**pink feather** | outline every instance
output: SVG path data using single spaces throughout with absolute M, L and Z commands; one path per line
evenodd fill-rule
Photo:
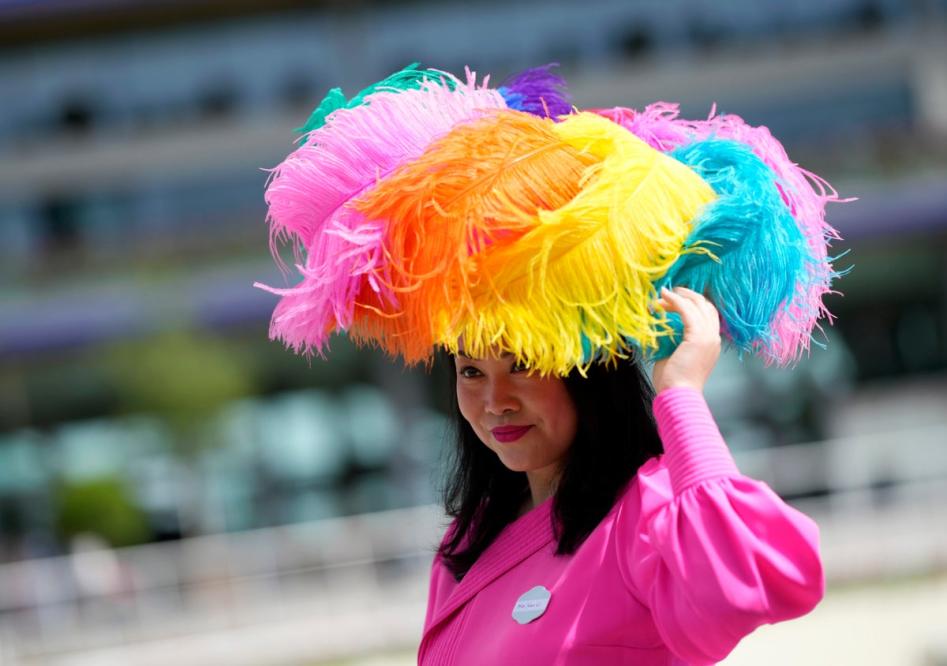
M 364 105 L 336 111 L 328 116 L 325 125 L 307 135 L 306 141 L 274 169 L 266 189 L 271 251 L 280 267 L 284 267 L 276 249 L 281 241 L 292 241 L 298 258 L 301 250 L 306 253 L 305 266 L 295 265 L 304 278 L 297 286 L 281 290 L 258 283 L 254 285 L 282 297 L 274 312 L 270 327 L 270 339 L 281 339 L 296 352 L 323 354 L 330 334 L 339 328 L 346 329 L 351 325 L 356 297 L 367 283 L 381 303 L 397 304 L 395 296 L 371 275 L 384 265 L 384 223 L 367 220 L 349 204 L 401 165 L 420 156 L 431 142 L 450 131 L 455 125 L 478 118 L 487 110 L 507 108 L 500 92 L 476 84 L 476 75 L 468 71 L 465 83 L 445 73 L 443 82 L 426 82 L 419 90 L 381 91 L 368 96 Z

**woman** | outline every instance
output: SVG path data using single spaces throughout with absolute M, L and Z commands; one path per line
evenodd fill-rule
M 671 356 L 654 364 L 652 394 L 636 363 L 610 369 L 593 365 L 587 378 L 541 376 L 516 365 L 511 354 L 471 359 L 460 353 L 454 359 L 460 447 L 446 498 L 447 512 L 455 518 L 434 559 L 423 635 L 418 657 L 420 664 L 633 664 L 637 666 L 717 663 L 756 627 L 809 613 L 824 595 L 824 583 L 815 522 L 784 503 L 765 484 L 740 475 L 703 399 L 701 391 L 720 353 L 720 327 L 717 309 L 701 295 L 684 288 L 663 291 L 657 305 L 680 315 L 684 325 L 684 339 Z
M 693 290 L 663 291 L 655 305 L 674 317 L 648 311 L 649 301 L 661 285 L 687 285 L 717 301 L 728 341 L 737 349 L 785 366 L 804 354 L 836 273 L 826 246 L 838 235 L 824 221 L 825 203 L 839 199 L 824 181 L 793 163 L 767 129 L 728 115 L 695 122 L 678 118 L 676 106 L 660 102 L 643 110 L 573 111 L 559 78 L 537 69 L 492 90 L 469 72 L 465 80 L 410 66 L 347 100 L 338 89 L 327 95 L 305 127 L 306 140 L 273 171 L 266 190 L 272 249 L 290 240 L 303 278 L 287 290 L 258 285 L 280 296 L 269 332 L 297 352 L 322 355 L 335 331 L 384 350 L 410 364 L 429 361 L 435 347 L 454 353 L 460 450 L 446 499 L 453 521 L 435 557 L 420 662 L 427 664 L 709 664 L 720 660 L 754 627 L 807 613 L 824 594 L 816 524 L 781 501 L 765 484 L 740 476 L 700 393 L 721 349 L 717 308 Z M 657 357 L 651 390 L 636 364 L 618 364 L 631 344 Z

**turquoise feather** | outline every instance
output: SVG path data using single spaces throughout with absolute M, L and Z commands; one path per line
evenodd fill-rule
M 710 139 L 687 144 L 669 154 L 692 168 L 713 187 L 719 198 L 702 212 L 685 244 L 687 248 L 702 245 L 713 253 L 714 257 L 697 253 L 684 253 L 654 286 L 657 292 L 663 287 L 683 286 L 708 296 L 720 312 L 723 337 L 741 353 L 761 353 L 764 358 L 776 356 L 767 352 L 774 343 L 771 325 L 778 311 L 787 307 L 799 289 L 811 279 L 810 263 L 817 260 L 811 256 L 804 236 L 780 197 L 775 173 L 747 146 L 736 141 Z M 660 347 L 651 356 L 654 361 L 669 356 L 682 338 L 683 326 L 677 313 L 667 313 L 674 334 L 660 339 Z

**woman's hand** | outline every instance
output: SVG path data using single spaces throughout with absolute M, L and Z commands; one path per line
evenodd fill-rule
M 655 362 L 652 375 L 652 380 L 656 393 L 670 387 L 685 386 L 701 391 L 719 357 L 721 348 L 720 323 L 718 311 L 708 299 L 694 291 L 683 287 L 677 287 L 672 291 L 662 287 L 661 297 L 654 302 L 668 312 L 676 312 L 681 316 L 684 327 L 683 339 L 670 357 Z

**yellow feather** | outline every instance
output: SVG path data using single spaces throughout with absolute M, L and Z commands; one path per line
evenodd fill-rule
M 653 296 L 652 281 L 662 276 L 682 253 L 683 245 L 701 208 L 715 199 L 715 192 L 690 168 L 652 148 L 615 123 L 594 114 L 580 112 L 553 126 L 559 137 L 582 153 L 593 155 L 598 161 L 585 169 L 579 194 L 557 210 L 539 210 L 539 223 L 513 243 L 473 257 L 481 280 L 472 292 L 473 309 L 458 314 L 442 331 L 438 343 L 456 352 L 458 337 L 463 336 L 468 355 L 486 355 L 493 344 L 509 351 L 541 373 L 567 374 L 577 364 L 582 372 L 594 360 L 583 356 L 582 335 L 599 353 L 598 361 L 627 355 L 626 337 L 632 338 L 645 348 L 656 348 L 658 337 L 670 332 L 664 319 L 648 310 Z M 710 253 L 700 246 L 689 251 Z

